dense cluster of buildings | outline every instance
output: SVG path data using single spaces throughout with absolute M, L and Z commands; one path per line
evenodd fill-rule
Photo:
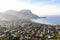
M 12 40 L 60 40 L 60 25 L 49 25 L 36 23 L 26 23 L 22 24 L 20 27 L 20 25 L 15 28 L 16 29 L 9 30 L 5 30 L 3 35 L 0 35 L 0 37 L 4 37 L 4 36 L 8 37 L 9 40 L 11 39 Z

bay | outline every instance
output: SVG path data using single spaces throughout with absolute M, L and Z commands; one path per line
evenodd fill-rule
M 32 21 L 45 24 L 60 24 L 60 15 L 53 15 L 51 16 L 46 16 L 46 18 L 44 18 L 32 19 Z

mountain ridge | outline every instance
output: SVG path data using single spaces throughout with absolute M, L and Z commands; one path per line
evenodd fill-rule
M 5 12 L 0 14 L 0 19 L 3 20 L 5 19 L 10 20 L 15 20 L 20 19 L 18 20 L 25 19 L 29 19 L 36 18 L 40 18 L 38 16 L 34 14 L 29 10 L 25 10 L 17 11 L 13 10 L 9 10 Z

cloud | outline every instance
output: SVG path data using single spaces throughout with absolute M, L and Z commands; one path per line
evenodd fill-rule
M 45 15 L 60 15 L 60 6 L 59 6 L 60 4 L 57 4 L 55 5 L 55 3 L 54 3 L 56 0 L 46 0 L 45 1 L 44 0 L 42 1 L 42 0 L 35 0 L 35 1 L 34 0 L 32 1 L 32 0 L 0 0 L 0 12 L 6 11 L 6 10 L 10 10 L 10 9 L 16 10 L 18 11 L 23 9 L 28 9 L 31 10 L 35 14 L 39 15 L 39 16 L 44 15 L 45 16 Z M 51 2 L 52 2 L 52 3 Z M 50 3 L 51 3 L 51 4 Z

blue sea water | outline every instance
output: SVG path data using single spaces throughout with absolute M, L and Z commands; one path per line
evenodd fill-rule
M 42 18 L 36 19 L 32 19 L 32 21 L 45 24 L 60 24 L 60 15 L 56 15 L 52 16 L 46 16 L 46 18 Z

